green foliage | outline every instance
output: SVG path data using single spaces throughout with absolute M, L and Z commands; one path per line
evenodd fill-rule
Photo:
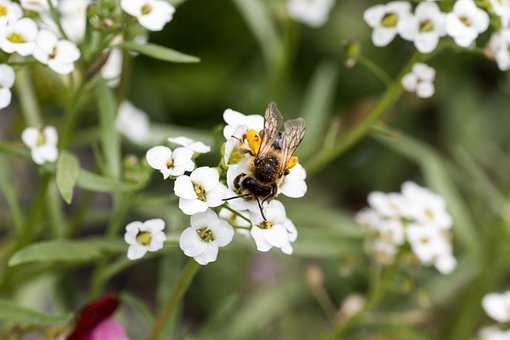
M 56 180 L 57 186 L 62 197 L 68 204 L 71 204 L 73 195 L 73 191 L 79 176 L 80 169 L 79 162 L 75 156 L 67 152 L 62 152 L 59 158 L 57 163 L 57 167 Z
M 71 319 L 71 315 L 49 315 L 46 313 L 39 312 L 16 304 L 7 300 L 0 300 L 0 320 L 12 323 L 36 326 L 42 326 L 60 324 L 67 322 Z
M 164 61 L 176 63 L 193 63 L 200 62 L 200 59 L 194 56 L 188 55 L 169 48 L 153 44 L 148 43 L 144 44 L 138 44 L 134 42 L 124 42 L 119 45 L 119 47 L 126 49 L 130 51 L 137 52 L 150 57 Z

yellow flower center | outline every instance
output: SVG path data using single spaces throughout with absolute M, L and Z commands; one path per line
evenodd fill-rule
M 433 31 L 434 27 L 433 22 L 430 20 L 423 20 L 425 21 L 421 21 L 419 25 L 419 31 L 422 32 L 428 32 Z
M 8 10 L 6 6 L 1 4 L 0 5 L 0 16 L 6 16 L 8 12 Z
M 383 17 L 381 21 L 382 26 L 387 28 L 391 28 L 396 27 L 396 26 L 398 22 L 398 16 L 396 13 L 390 12 L 391 13 L 386 13 Z
M 206 193 L 203 187 L 200 185 L 194 183 L 193 186 L 193 187 L 198 199 L 202 201 L 206 201 Z
M 214 236 L 212 232 L 209 228 L 205 227 L 202 227 L 196 230 L 196 231 L 199 237 L 205 242 L 210 242 L 215 240 Z
M 173 168 L 174 164 L 174 163 L 173 159 L 169 159 L 168 161 L 167 159 L 166 165 L 168 169 L 169 169 Z
M 272 228 L 273 224 L 272 221 L 266 220 L 259 224 L 259 227 L 262 229 L 268 229 Z
M 468 17 L 464 16 L 460 16 L 459 19 L 465 26 L 469 27 L 473 24 L 471 24 L 471 20 Z
M 145 231 L 141 231 L 137 234 L 136 238 L 137 242 L 142 245 L 145 246 L 146 246 L 150 245 L 152 238 L 152 236 L 150 232 Z
M 19 33 L 15 32 L 11 32 L 7 37 L 8 40 L 13 43 L 22 43 L 26 42 L 25 38 Z
M 54 47 L 49 55 L 49 59 L 54 59 L 57 55 L 57 49 L 58 48 Z
M 36 144 L 37 146 L 41 146 L 45 144 L 46 144 L 46 139 L 43 133 L 41 132 L 39 132 L 36 140 Z
M 152 7 L 149 3 L 144 4 L 141 8 L 141 11 L 142 15 L 147 15 L 151 12 L 153 8 Z

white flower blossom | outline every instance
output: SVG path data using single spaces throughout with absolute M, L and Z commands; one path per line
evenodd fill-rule
M 15 52 L 22 56 L 27 56 L 33 53 L 38 30 L 34 21 L 28 18 L 23 18 L 17 21 L 8 22 L 5 26 L 0 26 L 0 48 L 7 53 L 13 53 Z
M 201 154 L 210 152 L 211 148 L 207 145 L 199 141 L 196 141 L 190 138 L 182 136 L 178 137 L 172 138 L 168 138 L 168 141 L 171 143 L 182 146 L 194 152 L 195 153 Z
M 401 27 L 400 32 L 403 38 L 414 42 L 415 45 L 418 50 L 423 53 L 431 53 L 437 46 L 440 38 L 446 35 L 446 15 L 442 13 L 436 3 L 430 2 L 421 2 L 416 8 L 414 15 L 408 17 L 401 22 Z
M 117 86 L 120 80 L 120 76 L 122 69 L 123 55 L 121 49 L 117 48 L 112 48 L 109 53 L 108 58 L 106 62 L 101 69 L 101 74 L 103 78 L 107 80 L 108 86 L 113 87 Z
M 53 32 L 46 30 L 40 30 L 36 39 L 36 45 L 33 52 L 33 57 L 40 62 L 47 65 L 54 71 L 63 75 L 71 73 L 74 69 L 74 62 L 80 58 L 80 51 L 73 42 L 66 40 L 59 40 L 57 36 Z
M 162 0 L 121 0 L 121 8 L 127 13 L 137 18 L 138 22 L 147 29 L 153 31 L 161 31 L 165 25 L 172 20 L 175 8 L 166 1 Z
M 293 250 L 291 243 L 297 239 L 297 231 L 291 220 L 287 218 L 285 208 L 282 203 L 276 200 L 272 200 L 268 205 L 263 208 L 264 218 L 261 213 L 250 212 L 251 220 L 253 224 L 251 231 L 251 235 L 256 244 L 257 250 L 263 252 L 267 252 L 273 247 L 281 249 L 282 252 L 286 254 L 292 254 Z
M 78 42 L 83 40 L 85 34 L 87 18 L 87 8 L 91 2 L 91 0 L 58 0 L 58 8 L 61 15 L 61 22 L 63 29 L 71 40 Z
M 251 224 L 248 220 L 249 220 L 249 215 L 238 212 L 236 213 L 226 208 L 222 208 L 219 213 L 218 216 L 222 219 L 226 221 L 231 225 L 237 228 L 248 228 L 252 225 Z
M 508 28 L 510 24 L 510 0 L 489 0 L 489 1 L 494 12 L 501 20 L 502 27 Z
M 219 173 L 216 168 L 206 167 L 201 167 L 196 169 L 189 175 L 182 175 L 177 178 L 174 185 L 174 192 L 179 198 L 179 207 L 185 214 L 190 215 L 206 211 L 210 207 L 217 207 L 223 204 L 227 194 L 227 189 L 219 180 Z
M 395 244 L 386 242 L 378 239 L 372 245 L 377 261 L 383 264 L 391 264 L 397 252 L 397 248 Z
M 181 147 L 172 150 L 165 146 L 155 146 L 147 151 L 146 156 L 147 163 L 153 168 L 160 171 L 166 180 L 169 176 L 181 176 L 187 171 L 193 171 L 195 164 L 192 158 L 193 154 L 191 150 Z
M 234 230 L 227 222 L 219 218 L 211 209 L 207 209 L 203 212 L 191 215 L 190 222 L 190 226 L 183 231 L 180 237 L 179 244 L 184 254 L 195 259 L 199 264 L 204 265 L 216 261 L 219 248 L 227 245 L 233 240 Z
M 164 232 L 165 224 L 164 220 L 160 219 L 153 219 L 143 222 L 137 221 L 129 223 L 126 227 L 126 231 L 124 235 L 124 239 L 129 245 L 127 256 L 129 260 L 135 260 L 143 257 L 148 252 L 155 252 L 163 248 L 166 237 Z
M 20 1 L 21 7 L 22 7 L 27 10 L 37 12 L 41 12 L 48 11 L 49 7 L 48 0 L 22 0 Z M 58 5 L 57 0 L 51 0 L 53 6 L 57 7 Z
M 284 176 L 282 183 L 279 187 L 279 192 L 288 197 L 295 198 L 300 198 L 304 196 L 307 191 L 306 176 L 306 171 L 302 165 L 298 163 L 290 169 L 288 174 Z
M 396 35 L 400 33 L 402 22 L 406 21 L 411 15 L 411 7 L 409 3 L 404 1 L 395 1 L 384 4 L 376 5 L 367 9 L 364 13 L 364 19 L 369 26 L 373 29 L 372 38 L 374 45 L 379 47 L 388 45 L 395 37 Z
M 21 139 L 25 145 L 30 148 L 33 161 L 37 164 L 41 165 L 47 162 L 55 162 L 58 157 L 58 153 L 57 144 L 58 140 L 57 131 L 54 127 L 50 126 L 41 129 L 32 127 L 26 128 L 22 133 Z
M 239 127 L 243 126 L 247 129 L 252 129 L 258 132 L 263 130 L 264 124 L 264 120 L 263 116 L 257 114 L 251 115 L 245 115 L 239 112 L 230 109 L 226 109 L 223 114 L 223 118 L 226 124 L 223 130 L 223 132 L 225 139 L 231 138 Z
M 496 321 L 501 323 L 505 323 L 510 321 L 510 291 L 503 293 L 492 293 L 485 295 L 482 301 L 482 305 L 487 315 Z
M 407 227 L 407 236 L 414 253 L 423 264 L 435 264 L 437 260 L 443 260 L 447 258 L 443 257 L 450 255 L 452 251 L 450 243 L 441 230 L 434 225 L 428 224 L 412 224 Z M 440 263 L 439 267 L 443 268 Z M 444 271 L 448 272 L 450 271 L 446 270 Z
M 401 194 L 397 193 L 390 193 L 388 194 L 380 192 L 371 192 L 368 197 L 368 202 L 371 208 L 373 208 L 377 213 L 386 218 L 401 218 L 407 216 L 409 211 L 409 201 L 405 200 Z
M 11 22 L 15 22 L 21 18 L 23 14 L 21 7 L 16 3 L 12 2 L 8 0 L 0 0 L 0 26 L 6 26 L 7 24 Z
M 15 75 L 14 71 L 12 67 L 6 64 L 0 64 L 0 110 L 6 107 L 10 104 L 12 95 L 10 88 L 14 85 Z
M 454 5 L 453 10 L 447 15 L 446 24 L 446 31 L 454 40 L 456 44 L 462 47 L 468 47 L 475 41 L 479 34 L 487 30 L 489 23 L 489 15 L 484 11 L 476 6 L 473 0 L 457 0 Z
M 136 143 L 143 143 L 150 134 L 150 121 L 147 114 L 136 107 L 128 101 L 124 101 L 120 106 L 116 121 L 116 128 L 118 131 L 129 139 Z
M 324 25 L 327 21 L 331 10 L 335 4 L 335 0 L 289 0 L 288 4 L 288 8 L 289 16 L 295 20 L 303 23 L 312 27 L 319 27 Z
M 504 331 L 495 326 L 491 326 L 489 327 L 485 327 L 480 330 L 478 334 L 480 340 L 510 340 L 510 330 L 508 330 Z
M 490 54 L 495 60 L 500 70 L 505 71 L 510 70 L 510 28 L 504 28 L 500 30 L 493 33 L 490 39 L 488 46 L 488 50 Z
M 423 98 L 428 98 L 432 96 L 435 92 L 434 82 L 435 76 L 435 70 L 431 67 L 423 63 L 417 63 L 412 66 L 412 71 L 404 76 L 401 81 L 404 89 L 410 92 L 415 92 L 418 97 Z

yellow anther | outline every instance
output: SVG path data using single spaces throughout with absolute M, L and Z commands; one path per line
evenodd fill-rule
M 290 170 L 292 168 L 297 164 L 299 160 L 297 156 L 291 156 L 287 162 L 286 166 L 286 170 Z
M 246 139 L 251 150 L 253 154 L 257 154 L 260 148 L 261 144 L 261 138 L 257 131 L 253 129 L 249 129 L 246 133 L 245 135 L 245 139 Z
M 145 246 L 146 246 L 150 245 L 152 238 L 152 236 L 150 232 L 145 231 L 141 231 L 137 234 L 136 238 L 137 242 L 142 245 Z

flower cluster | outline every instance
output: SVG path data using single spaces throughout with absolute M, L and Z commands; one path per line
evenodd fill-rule
M 431 67 L 423 63 L 417 63 L 413 65 L 411 72 L 405 75 L 402 79 L 402 85 L 404 89 L 410 92 L 416 93 L 417 96 L 421 98 L 429 98 L 434 94 L 435 90 L 434 84 L 435 74 L 435 70 Z
M 185 214 L 190 216 L 190 225 L 180 235 L 179 244 L 184 253 L 203 265 L 216 261 L 219 248 L 226 246 L 232 241 L 236 232 L 251 237 L 259 251 L 265 252 L 276 247 L 286 254 L 293 253 L 292 243 L 297 239 L 297 229 L 287 215 L 284 205 L 273 198 L 280 194 L 296 198 L 301 197 L 307 192 L 306 172 L 295 157 L 290 161 L 284 175 L 276 181 L 276 191 L 266 200 L 243 193 L 239 185 L 240 179 L 254 175 L 254 162 L 256 158 L 256 148 L 260 146 L 260 136 L 264 126 L 264 118 L 259 115 L 246 115 L 229 109 L 224 112 L 223 117 L 226 123 L 223 133 L 226 140 L 222 148 L 222 156 L 218 167 L 201 166 L 196 168 L 196 159 L 199 155 L 210 151 L 210 147 L 205 144 L 186 137 L 169 138 L 168 142 L 176 146 L 157 145 L 146 152 L 146 160 L 149 166 L 162 173 L 163 179 L 174 179 L 173 191 L 179 202 L 179 208 Z M 148 229 L 143 231 L 147 237 L 141 238 L 142 229 L 129 224 L 126 228 L 126 240 L 130 245 L 129 259 L 139 258 L 147 251 L 159 250 L 163 245 L 162 241 L 153 247 L 147 239 L 153 240 L 156 236 L 156 232 Z M 158 235 L 157 240 L 163 239 Z
M 482 301 L 482 305 L 487 315 L 497 322 L 500 323 L 506 323 L 510 321 L 510 291 L 503 293 L 492 293 L 485 295 Z M 506 340 L 510 339 L 510 330 L 503 331 L 498 326 L 489 326 L 482 328 L 479 332 L 479 338 L 482 340 Z
M 411 182 L 405 182 L 402 186 L 402 193 L 391 193 L 373 192 L 368 197 L 369 206 L 357 214 L 357 222 L 369 228 L 375 235 L 375 240 L 373 244 L 373 249 L 380 261 L 384 263 L 392 262 L 399 249 L 404 249 L 403 245 L 408 244 L 419 261 L 425 265 L 433 265 L 442 273 L 449 273 L 455 269 L 456 262 L 452 252 L 451 238 L 449 234 L 452 226 L 452 219 L 447 211 L 445 202 L 442 198 L 429 190 Z

